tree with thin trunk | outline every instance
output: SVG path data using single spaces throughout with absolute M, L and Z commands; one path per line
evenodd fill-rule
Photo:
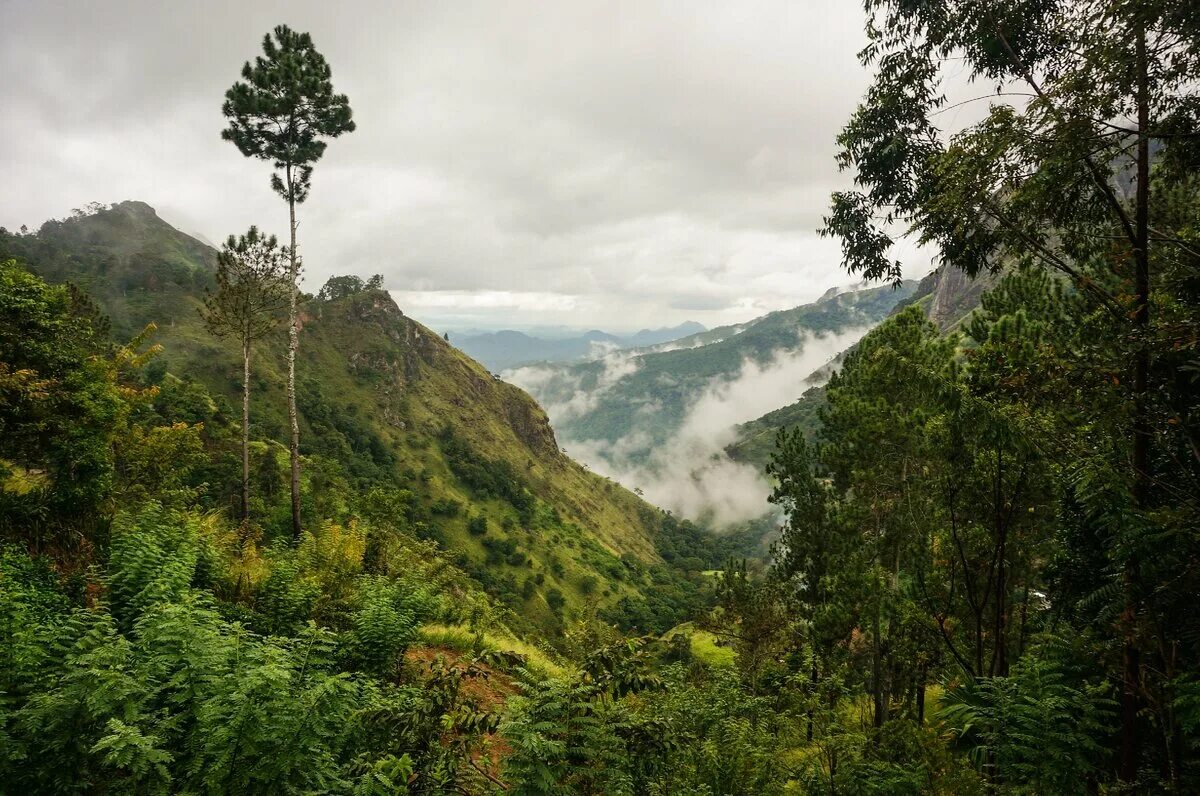
M 846 267 L 869 278 L 900 279 L 900 264 L 891 253 L 896 229 L 909 230 L 920 243 L 935 246 L 945 264 L 973 275 L 1009 263 L 1046 269 L 1084 295 L 1121 330 L 1128 371 L 1112 378 L 1127 386 L 1125 481 L 1129 498 L 1119 544 L 1113 544 L 1122 573 L 1124 609 L 1118 623 L 1123 650 L 1118 778 L 1129 786 L 1138 779 L 1140 703 L 1144 673 L 1138 628 L 1148 616 L 1141 602 L 1156 590 L 1140 572 L 1153 538 L 1155 438 L 1168 432 L 1152 426 L 1154 352 L 1150 346 L 1154 304 L 1153 251 L 1193 252 L 1189 240 L 1165 233 L 1151 214 L 1154 144 L 1164 162 L 1193 159 L 1200 95 L 1195 76 L 1200 68 L 1200 19 L 1193 0 L 1047 0 L 1004 2 L 993 0 L 865 0 L 870 40 L 860 57 L 878 70 L 873 83 L 839 138 L 841 167 L 855 170 L 855 189 L 835 193 L 823 233 L 841 238 Z M 986 86 L 978 97 L 950 105 L 942 83 L 950 63 L 961 77 Z M 951 135 L 942 128 L 958 116 L 945 113 L 976 101 L 985 118 Z
M 291 492 L 293 533 L 298 537 L 301 531 L 300 501 L 299 423 L 296 406 L 295 361 L 299 343 L 299 269 L 296 239 L 296 205 L 303 202 L 309 194 L 314 164 L 323 156 L 329 138 L 335 138 L 356 128 L 347 96 L 334 93 L 329 65 L 314 45 L 311 36 L 280 25 L 263 38 L 263 55 L 244 65 L 241 78 L 226 93 L 222 111 L 230 122 L 221 137 L 235 144 L 243 155 L 270 161 L 274 169 L 271 181 L 272 189 L 288 202 L 290 241 L 289 247 L 291 288 L 287 356 L 287 392 L 290 427 Z
M 200 313 L 208 331 L 218 338 L 234 338 L 241 344 L 243 373 L 242 422 L 242 480 L 241 521 L 248 522 L 250 493 L 249 450 L 251 352 L 253 344 L 266 336 L 278 326 L 292 291 L 289 285 L 289 249 L 280 247 L 275 236 L 264 236 L 252 225 L 245 235 L 228 238 L 219 254 L 216 276 L 216 290 L 208 294 Z

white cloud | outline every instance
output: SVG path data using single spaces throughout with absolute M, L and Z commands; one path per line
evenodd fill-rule
M 767 514 L 770 483 L 755 467 L 730 460 L 723 450 L 737 438 L 736 426 L 793 402 L 813 384 L 809 377 L 861 338 L 871 328 L 863 326 L 832 334 L 803 336 L 795 347 L 775 351 L 764 363 L 746 359 L 734 377 L 713 379 L 687 406 L 683 420 L 664 443 L 654 440 L 645 428 L 657 421 L 653 402 L 638 408 L 639 420 L 633 432 L 615 441 L 573 439 L 560 435 L 560 443 L 570 455 L 628 487 L 641 489 L 649 501 L 686 517 L 703 520 L 718 528 Z M 608 362 L 596 389 L 587 389 L 561 368 L 522 368 L 505 376 L 539 397 L 556 426 L 598 407 L 606 391 L 628 372 L 630 360 Z
M 536 396 L 554 423 L 558 424 L 581 416 L 595 409 L 606 394 L 622 379 L 638 370 L 640 361 L 635 353 L 622 350 L 610 350 L 594 361 L 593 366 L 598 372 L 585 388 L 582 377 L 570 369 L 548 365 L 530 365 L 509 370 L 502 373 L 505 380 L 517 385 Z

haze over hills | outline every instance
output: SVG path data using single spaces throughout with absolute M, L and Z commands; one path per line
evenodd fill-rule
M 793 402 L 809 387 L 816 371 L 856 341 L 917 289 L 915 281 L 897 286 L 870 287 L 856 290 L 832 289 L 811 304 L 772 313 L 746 323 L 701 332 L 649 350 L 613 352 L 585 363 L 529 366 L 505 372 L 505 377 L 526 388 L 546 407 L 565 449 L 598 470 L 644 492 L 651 501 L 687 516 L 729 526 L 765 514 L 768 486 L 760 470 L 728 459 L 723 449 L 736 440 L 736 426 Z
M 619 335 L 597 330 L 590 330 L 582 333 L 553 336 L 533 335 L 520 331 L 508 329 L 491 332 L 449 332 L 451 343 L 493 371 L 499 371 L 522 365 L 541 362 L 563 362 L 594 357 L 615 350 L 658 345 L 704 331 L 704 325 L 690 320 L 671 328 L 643 329 L 630 335 Z

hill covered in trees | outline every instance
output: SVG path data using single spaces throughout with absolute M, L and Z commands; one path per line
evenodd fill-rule
M 825 381 L 840 367 L 851 349 L 842 352 L 811 375 L 807 380 L 811 385 L 794 402 L 773 410 L 762 416 L 739 425 L 735 439 L 724 449 L 733 460 L 765 468 L 774 453 L 777 434 L 785 428 L 799 428 L 811 442 L 821 428 L 820 412 L 826 405 Z M 891 311 L 893 316 L 909 306 L 917 306 L 941 332 L 947 332 L 957 327 L 973 312 L 979 308 L 982 293 L 998 281 L 998 274 L 989 271 L 973 277 L 943 266 L 934 270 L 920 281 L 912 292 L 897 302 Z
M 656 540 L 677 530 L 678 523 L 619 486 L 587 471 L 561 453 L 543 410 L 522 391 L 500 380 L 402 312 L 386 292 L 342 276 L 302 303 L 304 345 L 299 354 L 298 404 L 301 410 L 302 452 L 312 463 L 304 504 L 307 521 L 329 519 L 332 506 L 322 505 L 320 478 L 336 477 L 350 492 L 384 494 L 407 519 L 410 534 L 439 543 L 494 596 L 518 611 L 525 626 L 549 629 L 561 620 L 562 605 L 571 613 L 591 601 L 617 615 L 621 601 L 643 620 L 647 590 L 675 581 L 676 598 L 692 607 L 700 582 L 684 585 L 682 571 L 665 575 Z M 37 233 L 0 237 L 0 248 L 51 282 L 71 282 L 95 300 L 115 342 L 130 340 L 149 323 L 158 324 L 152 339 L 163 351 L 145 366 L 144 381 L 163 392 L 184 393 L 195 403 L 181 419 L 205 424 L 209 436 L 231 420 L 242 377 L 237 347 L 208 335 L 198 314 L 206 290 L 213 289 L 216 251 L 169 226 L 145 203 L 126 202 L 45 224 Z M 252 468 L 265 485 L 255 512 L 270 530 L 283 532 L 286 505 L 276 502 L 280 444 L 285 443 L 287 419 L 283 404 L 282 333 L 262 341 L 255 357 Z M 205 485 L 205 500 L 211 507 L 232 506 L 238 495 L 228 474 Z M 684 555 L 700 570 L 718 566 L 722 558 L 696 529 L 688 529 L 701 547 Z M 356 512 L 346 495 L 332 514 L 342 520 Z M 666 628 L 686 616 L 665 616 Z
M 555 424 L 559 433 L 573 440 L 613 443 L 639 433 L 645 436 L 638 448 L 644 452 L 676 432 L 691 404 L 716 382 L 736 380 L 748 362 L 765 367 L 781 354 L 801 353 L 806 348 L 829 349 L 828 341 L 852 330 L 868 328 L 886 316 L 893 306 L 911 293 L 916 284 L 904 283 L 896 288 L 887 286 L 840 293 L 834 291 L 811 304 L 769 314 L 737 326 L 721 327 L 680 338 L 656 349 L 626 352 L 584 363 L 535 367 L 511 374 L 522 384 L 527 384 L 539 401 L 551 408 L 565 407 Z M 830 356 L 842 348 L 834 342 Z

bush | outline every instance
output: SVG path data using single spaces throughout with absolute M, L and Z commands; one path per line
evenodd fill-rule
M 352 618 L 352 630 L 348 633 L 347 646 L 352 660 L 357 667 L 376 675 L 386 676 L 394 672 L 404 653 L 416 636 L 420 622 L 428 616 L 432 601 L 428 593 L 405 582 L 378 576 L 366 576 L 359 579 L 358 591 L 360 603 Z

